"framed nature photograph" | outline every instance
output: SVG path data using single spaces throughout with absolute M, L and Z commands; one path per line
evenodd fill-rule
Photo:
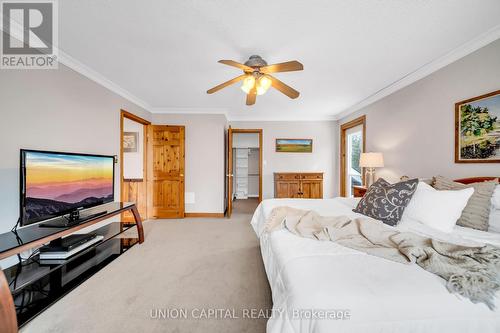
M 455 104 L 455 163 L 500 163 L 500 90 L 460 102 Z
M 276 152 L 297 153 L 311 153 L 312 149 L 313 139 L 276 139 Z
M 138 132 L 123 132 L 123 151 L 126 152 L 137 152 L 138 150 Z

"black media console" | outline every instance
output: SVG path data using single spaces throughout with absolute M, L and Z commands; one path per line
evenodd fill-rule
M 0 259 L 4 259 L 31 249 L 38 248 L 50 242 L 58 243 L 62 237 L 73 234 L 104 220 L 130 210 L 135 218 L 136 224 L 126 224 L 119 222 L 112 222 L 91 231 L 103 239 L 74 255 L 64 260 L 41 260 L 38 253 L 26 258 L 16 265 L 7 268 L 3 270 L 12 293 L 16 309 L 18 325 L 22 326 L 52 304 L 126 251 L 135 244 L 143 242 L 144 238 L 142 221 L 135 205 L 131 203 L 114 202 L 92 208 L 85 211 L 86 216 L 92 216 L 80 224 L 57 228 L 49 227 L 43 227 L 38 224 L 30 225 L 11 232 L 0 234 Z M 134 232 L 131 228 L 137 228 L 137 233 Z M 55 224 L 63 221 L 54 221 Z

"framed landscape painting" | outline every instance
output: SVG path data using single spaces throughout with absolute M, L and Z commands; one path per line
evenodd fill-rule
M 276 139 L 276 152 L 299 153 L 312 153 L 312 145 L 313 139 Z
M 455 104 L 455 163 L 500 163 L 500 90 L 460 102 Z

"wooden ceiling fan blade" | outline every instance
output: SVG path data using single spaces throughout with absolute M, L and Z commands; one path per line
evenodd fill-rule
M 272 82 L 273 87 L 289 97 L 293 99 L 299 97 L 300 93 L 296 90 L 292 88 L 276 78 L 270 75 L 269 76 Z
M 237 62 L 232 60 L 220 60 L 217 62 L 227 65 L 241 69 L 246 72 L 253 72 L 254 70 L 254 68 L 248 66 Z
M 303 70 L 303 66 L 300 62 L 296 61 L 288 61 L 290 62 L 286 62 L 265 66 L 260 68 L 260 71 L 263 73 L 287 72 L 292 71 L 298 71 Z
M 228 86 L 238 82 L 244 79 L 244 78 L 248 75 L 244 74 L 230 80 L 216 86 L 208 90 L 207 89 L 207 94 L 211 94 L 216 92 Z
M 250 90 L 250 91 L 247 95 L 246 101 L 246 105 L 254 105 L 256 101 L 256 95 L 257 97 L 256 89 L 255 87 Z

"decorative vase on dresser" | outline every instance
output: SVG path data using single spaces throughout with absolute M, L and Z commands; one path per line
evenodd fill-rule
M 274 194 L 275 198 L 298 198 L 323 199 L 323 172 L 317 172 L 313 173 L 309 172 L 306 173 L 302 172 L 285 172 L 283 173 L 274 173 L 274 181 L 275 187 Z

